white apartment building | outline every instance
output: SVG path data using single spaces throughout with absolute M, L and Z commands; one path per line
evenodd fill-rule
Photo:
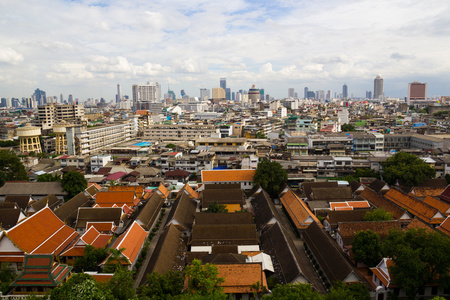
M 137 126 L 135 120 L 120 123 L 89 128 L 81 127 L 70 127 L 66 129 L 67 145 L 69 155 L 81 155 L 85 154 L 94 155 L 100 153 L 104 148 L 128 141 L 135 138 L 137 134 Z
M 212 125 L 204 125 L 182 124 L 174 124 L 172 125 L 150 125 L 144 129 L 144 138 L 148 140 L 180 140 L 195 139 L 205 137 L 210 137 L 212 134 L 219 133 L 219 129 Z
M 146 84 L 134 84 L 132 87 L 133 106 L 135 110 L 147 110 L 150 103 L 155 103 L 161 102 L 161 86 L 157 83 L 153 84 L 149 82 Z
M 108 155 L 95 155 L 90 158 L 91 172 L 96 172 L 101 168 L 105 166 L 108 162 L 113 161 L 112 156 Z

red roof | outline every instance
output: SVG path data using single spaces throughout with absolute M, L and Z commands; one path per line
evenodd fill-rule
M 123 234 L 117 239 L 112 248 L 117 249 L 126 248 L 122 251 L 123 256 L 127 258 L 130 264 L 133 264 L 137 258 L 140 250 L 148 234 L 148 232 L 143 229 L 135 220 L 131 227 Z
M 106 178 L 107 181 L 112 180 L 117 180 L 121 178 L 122 177 L 128 173 L 124 172 L 119 171 L 121 172 L 116 172 L 112 174 L 107 177 Z

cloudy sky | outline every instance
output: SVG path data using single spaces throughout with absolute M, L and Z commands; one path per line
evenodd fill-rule
M 182 88 L 191 96 L 198 96 L 200 87 L 212 88 L 219 86 L 219 77 L 226 77 L 228 85 L 232 90 L 247 89 L 253 84 L 265 89 L 267 94 L 279 98 L 286 97 L 288 88 L 293 87 L 301 96 L 306 85 L 312 90 L 330 90 L 340 93 L 345 82 L 349 87 L 349 93 L 357 97 L 365 96 L 365 90 L 373 90 L 373 80 L 378 73 L 383 74 L 386 96 L 405 97 L 407 93 L 407 83 L 415 80 L 428 83 L 428 96 L 450 95 L 450 0 L 278 0 L 256 1 L 232 0 L 221 1 L 199 0 L 138 0 L 122 1 L 14 0 L 0 0 L 0 97 L 29 97 L 37 87 L 52 95 L 63 93 L 65 100 L 69 93 L 82 100 L 88 97 L 114 99 L 118 82 L 122 87 L 122 93 L 130 95 L 132 83 L 160 82 L 164 93 L 170 85 L 178 97 Z

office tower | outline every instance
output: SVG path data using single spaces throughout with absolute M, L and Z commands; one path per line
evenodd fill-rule
M 294 98 L 298 98 L 298 92 L 295 92 L 294 94 Z
M 61 92 L 60 97 L 60 102 L 58 103 L 63 103 L 63 95 Z
M 328 90 L 326 95 L 326 99 L 329 100 L 331 100 L 332 96 L 332 91 L 330 90 Z
M 380 96 L 383 96 L 384 94 L 384 86 L 383 79 L 379 73 L 374 80 L 374 85 L 373 98 L 377 100 L 379 100 Z
M 345 83 L 342 88 L 342 98 L 348 98 L 348 87 Z
M 219 100 L 225 100 L 226 94 L 225 95 L 225 90 L 221 87 L 217 87 L 219 88 L 213 88 L 212 91 L 212 99 L 216 101 Z
M 230 88 L 225 88 L 225 96 L 226 100 L 231 100 L 231 92 Z
M 295 92 L 295 89 L 293 88 L 289 88 L 288 91 L 288 98 L 294 98 L 295 94 L 294 96 Z
M 33 95 L 35 97 L 35 101 L 39 104 L 37 105 L 44 105 L 46 102 L 46 92 L 37 88 L 39 89 L 36 89 Z
M 370 91 L 366 91 L 366 99 L 372 99 L 372 92 Z
M 408 84 L 408 94 L 407 101 L 408 105 L 412 105 L 419 104 L 427 101 L 427 83 L 421 83 L 417 81 L 414 82 Z
M 317 91 L 317 96 L 318 100 L 324 100 L 325 98 L 325 92 L 324 90 L 321 90 Z
M 304 90 L 304 98 L 307 99 L 308 99 L 308 94 L 309 90 L 308 87 L 305 87 Z
M 180 92 L 181 97 L 183 98 L 185 94 L 185 90 L 183 89 L 181 89 Z
M 233 101 L 237 100 L 235 98 L 235 94 L 237 93 L 233 92 L 232 92 L 231 96 L 231 100 Z
M 69 104 L 73 105 L 74 103 L 73 99 L 73 95 L 70 94 L 68 97 L 68 104 Z
M 133 108 L 135 110 L 147 110 L 151 102 L 160 102 L 161 98 L 161 86 L 157 82 L 154 84 L 147 82 L 147 84 L 135 84 L 132 86 Z
M 315 92 L 313 91 L 307 91 L 307 94 L 306 99 L 315 99 Z
M 175 91 L 173 91 L 169 89 L 168 88 L 168 93 L 167 94 L 171 96 L 169 97 L 173 100 L 176 100 L 176 96 L 174 92 Z
M 265 98 L 264 93 L 265 95 L 265 91 L 262 87 L 262 89 L 259 89 L 260 93 L 260 100 L 264 100 Z
M 0 108 L 1 107 L 7 107 L 7 103 L 6 98 L 1 98 Z
M 120 84 L 117 84 L 117 92 L 116 99 L 116 103 L 118 103 L 122 101 L 121 90 Z
M 200 88 L 200 101 L 208 100 L 210 97 L 210 90 L 205 88 Z
M 255 85 L 251 85 L 253 86 L 250 88 L 248 93 L 249 101 L 250 104 L 253 104 L 259 101 L 260 99 L 260 93 L 259 89 L 257 89 Z
M 220 78 L 220 87 L 225 90 L 227 87 L 226 82 L 226 78 Z

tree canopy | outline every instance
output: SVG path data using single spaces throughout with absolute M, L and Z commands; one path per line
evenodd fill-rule
M 347 123 L 342 125 L 341 126 L 341 131 L 344 132 L 351 132 L 355 131 L 355 126 L 351 124 Z
M 63 190 L 67 192 L 68 193 L 67 198 L 67 199 L 71 199 L 79 193 L 83 191 L 87 188 L 87 181 L 84 176 L 83 174 L 76 172 L 71 171 L 64 174 L 62 180 Z
M 95 247 L 91 245 L 87 245 L 85 248 L 83 256 L 75 259 L 75 263 L 74 266 L 76 270 L 83 271 L 97 271 L 98 269 L 98 265 L 107 257 L 108 253 L 107 249 L 101 248 L 95 248 Z
M 184 284 L 184 279 L 181 273 L 177 272 L 170 271 L 164 274 L 159 274 L 156 272 L 147 275 L 147 279 L 145 284 L 139 289 L 139 296 L 142 298 L 158 300 L 161 300 L 169 298 L 169 296 L 175 296 L 181 294 Z
M 55 174 L 56 175 L 48 174 L 37 175 L 37 181 L 40 182 L 49 182 L 60 181 L 60 177 L 59 176 Z
M 381 240 L 379 234 L 376 233 L 370 230 L 358 232 L 355 236 L 352 243 L 352 249 L 354 256 L 355 261 L 357 262 L 366 264 L 369 267 L 374 267 L 380 262 L 383 257 Z
M 202 263 L 200 260 L 194 259 L 192 265 L 186 266 L 184 271 L 187 282 L 187 290 L 188 294 L 192 295 L 209 296 L 213 297 L 216 294 L 221 295 L 223 289 L 221 286 L 225 279 L 218 276 L 218 270 L 216 266 L 208 263 L 204 265 Z
M 219 204 L 215 201 L 209 205 L 207 211 L 205 212 L 212 213 L 227 213 L 228 211 L 225 204 Z
M 384 221 L 393 220 L 393 218 L 392 213 L 380 208 L 378 208 L 372 211 L 368 211 L 364 216 L 364 220 L 367 221 Z
M 253 181 L 255 185 L 259 185 L 263 188 L 273 197 L 277 197 L 279 189 L 280 189 L 282 184 L 288 179 L 286 170 L 283 169 L 280 163 L 266 159 L 264 159 L 258 163 L 255 175 Z
M 411 186 L 417 185 L 421 183 L 426 179 L 430 179 L 435 178 L 436 172 L 433 168 L 417 156 L 407 153 L 403 152 L 399 152 L 394 155 L 382 163 L 383 168 L 383 172 L 382 174 L 385 181 L 389 184 L 395 184 L 398 179 L 403 180 L 406 185 Z
M 5 150 L 0 150 L 0 186 L 4 185 L 5 181 L 24 180 L 28 181 L 29 179 L 26 170 L 24 166 L 20 160 L 14 152 Z

